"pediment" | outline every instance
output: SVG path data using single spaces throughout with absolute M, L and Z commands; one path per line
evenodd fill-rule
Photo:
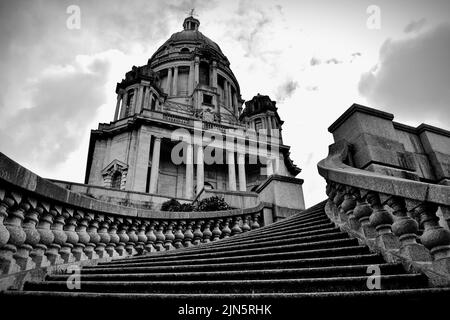
M 101 173 L 103 175 L 107 175 L 111 173 L 119 170 L 119 171 L 123 171 L 128 169 L 128 165 L 125 163 L 119 160 L 115 159 L 102 170 Z

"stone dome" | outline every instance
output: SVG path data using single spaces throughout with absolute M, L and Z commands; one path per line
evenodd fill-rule
M 183 23 L 183 30 L 179 32 L 174 33 L 164 44 L 159 47 L 149 60 L 149 64 L 150 64 L 159 58 L 167 54 L 167 52 L 176 48 L 180 49 L 184 46 L 194 47 L 198 51 L 207 52 L 225 61 L 228 65 L 228 60 L 220 48 L 218 44 L 200 32 L 198 28 L 200 24 L 199 20 L 191 16 L 186 18 Z

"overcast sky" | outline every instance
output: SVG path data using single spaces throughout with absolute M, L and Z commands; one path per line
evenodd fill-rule
M 156 1 L 150 0 L 122 1 L 62 1 L 0 1 L 0 111 L 0 151 L 43 177 L 83 182 L 90 130 L 97 127 L 98 123 L 112 121 L 116 102 L 115 85 L 133 65 L 144 65 L 156 49 L 173 33 L 179 31 L 189 9 L 194 7 L 201 22 L 200 31 L 217 42 L 231 63 L 231 67 L 240 84 L 243 99 L 249 100 L 257 93 L 268 94 L 277 104 L 281 118 L 286 121 L 283 128 L 284 142 L 291 146 L 291 157 L 302 170 L 298 177 L 305 180 L 304 191 L 308 207 L 325 198 L 324 180 L 317 173 L 316 163 L 326 156 L 328 145 L 333 142 L 327 127 L 354 102 L 394 113 L 396 121 L 416 126 L 423 122 L 450 129 L 450 1 L 371 1 L 301 0 L 271 1 Z M 76 4 L 81 10 L 80 29 L 67 29 L 67 7 Z M 373 13 L 369 5 L 376 5 L 380 10 L 379 29 Z

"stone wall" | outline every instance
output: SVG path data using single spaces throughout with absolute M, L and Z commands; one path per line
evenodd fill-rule
M 354 104 L 327 129 L 333 134 L 335 141 L 344 140 L 351 144 L 351 166 L 402 178 L 449 185 L 450 181 L 450 131 L 423 124 L 416 128 L 395 122 L 392 114 L 356 104 Z

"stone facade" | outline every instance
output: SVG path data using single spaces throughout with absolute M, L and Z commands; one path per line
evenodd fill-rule
M 85 180 L 85 184 L 136 192 L 185 199 L 193 199 L 204 189 L 246 192 L 255 190 L 273 174 L 294 178 L 301 170 L 289 159 L 289 146 L 283 145 L 281 131 L 283 122 L 278 115 L 276 103 L 267 96 L 259 94 L 243 105 L 239 84 L 230 68 L 230 63 L 217 44 L 199 32 L 200 21 L 189 16 L 183 23 L 183 30 L 174 34 L 155 52 L 146 65 L 139 67 L 134 66 L 116 86 L 117 100 L 113 121 L 108 124 L 100 124 L 97 130 L 92 130 L 91 134 Z M 180 132 L 188 136 L 179 154 L 184 160 L 180 163 L 174 160 L 174 149 L 181 146 L 176 135 Z M 214 146 L 214 151 L 208 153 L 208 147 Z M 214 161 L 207 161 L 212 157 Z

